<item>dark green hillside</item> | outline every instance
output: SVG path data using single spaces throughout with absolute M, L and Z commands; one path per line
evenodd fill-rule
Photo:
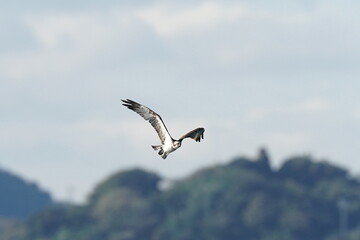
M 22 234 L 11 237 L 12 229 L 8 230 L 6 240 L 141 240 L 236 240 L 240 239 L 253 240 L 339 240 L 339 202 L 347 222 L 347 240 L 360 240 L 360 183 L 345 170 L 324 161 L 317 161 L 308 156 L 301 156 L 288 159 L 278 170 L 272 170 L 266 151 L 262 150 L 257 159 L 237 158 L 227 164 L 215 166 L 200 170 L 188 177 L 173 183 L 171 187 L 161 191 L 157 186 L 161 178 L 153 173 L 138 169 L 130 170 L 117 173 L 102 182 L 96 187 L 87 204 L 83 206 L 48 210 L 34 216 L 23 228 Z
M 49 194 L 40 189 L 36 184 L 27 182 L 21 178 L 14 175 L 6 171 L 0 169 L 0 218 L 21 219 L 25 219 L 36 212 L 49 206 L 52 204 L 52 200 Z

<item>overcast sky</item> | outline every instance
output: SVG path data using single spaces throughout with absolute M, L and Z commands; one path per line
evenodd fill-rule
M 360 174 L 360 95 L 360 28 L 359 1 L 321 0 L 165 1 L 107 1 L 38 1 L 2 1 L 0 15 L 0 166 L 39 184 L 43 188 L 51 192 L 56 199 L 83 201 L 97 183 L 110 174 L 122 169 L 138 166 L 154 171 L 167 178 L 183 177 L 202 167 L 229 161 L 238 155 L 255 156 L 259 147 L 267 146 L 275 167 L 288 157 L 300 154 L 310 154 L 319 159 L 327 159 L 338 165 L 350 168 L 354 174 Z M 149 146 L 159 142 L 156 133 L 141 117 L 123 107 L 119 99 L 129 98 L 144 104 L 161 114 L 174 139 L 197 127 L 206 127 L 204 142 L 198 143 L 188 140 L 164 161 Z

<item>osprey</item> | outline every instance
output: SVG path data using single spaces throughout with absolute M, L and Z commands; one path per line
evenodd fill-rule
M 197 128 L 189 132 L 177 140 L 173 139 L 169 133 L 161 117 L 155 112 L 149 108 L 134 101 L 128 99 L 121 101 L 125 103 L 123 105 L 137 113 L 141 116 L 146 120 L 149 121 L 156 131 L 161 141 L 161 145 L 152 145 L 152 147 L 155 151 L 159 150 L 158 154 L 164 159 L 172 152 L 180 147 L 183 139 L 187 138 L 191 138 L 199 142 L 203 139 L 205 128 Z

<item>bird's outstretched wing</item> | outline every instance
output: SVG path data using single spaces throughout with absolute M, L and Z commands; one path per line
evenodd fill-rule
M 179 139 L 181 141 L 186 138 L 191 138 L 198 142 L 200 142 L 200 140 L 204 138 L 204 133 L 205 129 L 203 128 L 198 128 L 196 129 L 195 129 L 189 132 L 183 136 Z
M 127 107 L 137 113 L 141 116 L 146 120 L 149 121 L 156 131 L 157 132 L 162 144 L 166 142 L 171 141 L 172 139 L 165 125 L 160 116 L 155 112 L 149 108 L 134 101 L 127 99 L 121 101 L 125 103 L 123 105 Z

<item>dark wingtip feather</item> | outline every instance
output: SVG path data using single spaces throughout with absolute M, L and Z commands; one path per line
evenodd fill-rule
M 129 99 L 123 100 L 124 99 L 120 100 L 124 103 L 122 105 L 133 111 L 137 111 L 135 110 L 141 106 L 139 103 L 138 103 L 132 100 Z
M 130 99 L 126 99 L 125 103 L 126 102 L 130 104 L 138 104 L 138 103 Z
M 134 109 L 134 104 L 135 102 L 129 99 L 124 100 L 122 99 L 120 100 L 124 103 L 122 105 L 132 110 Z
M 129 104 L 135 103 L 135 102 L 129 99 L 124 100 L 122 99 L 120 100 L 123 102 Z

